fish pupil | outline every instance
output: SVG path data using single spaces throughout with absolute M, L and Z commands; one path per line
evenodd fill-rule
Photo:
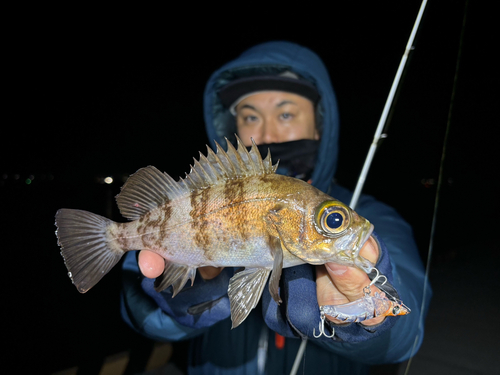
M 343 217 L 340 213 L 336 212 L 329 214 L 326 220 L 326 224 L 327 224 L 329 228 L 336 229 L 340 227 L 342 225 L 343 221 Z

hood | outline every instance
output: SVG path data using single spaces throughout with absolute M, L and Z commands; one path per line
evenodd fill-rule
M 312 185 L 323 191 L 327 191 L 335 173 L 338 155 L 339 118 L 336 97 L 326 67 L 318 56 L 309 49 L 290 42 L 275 41 L 261 44 L 253 47 L 242 53 L 239 57 L 223 66 L 212 74 L 206 86 L 204 96 L 204 116 L 207 134 L 213 148 L 215 145 L 214 140 L 226 148 L 224 137 L 232 141 L 236 132 L 235 118 L 220 102 L 217 92 L 228 83 L 236 79 L 253 75 L 276 74 L 289 70 L 294 72 L 315 85 L 321 97 L 316 112 L 322 117 L 321 132 L 321 139 L 315 168 L 312 177 Z

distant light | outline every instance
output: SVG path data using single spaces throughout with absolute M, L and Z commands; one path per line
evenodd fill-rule
M 106 177 L 104 180 L 104 181 L 106 184 L 110 184 L 113 183 L 113 178 L 111 177 Z
M 432 178 L 422 178 L 421 180 L 421 184 L 426 188 L 430 188 L 434 186 L 435 184 L 435 180 Z
M 29 178 L 28 177 L 25 181 L 25 182 L 27 185 L 31 184 L 32 180 Z

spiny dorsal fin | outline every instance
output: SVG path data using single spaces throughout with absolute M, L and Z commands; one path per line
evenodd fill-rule
M 200 154 L 199 160 L 194 159 L 194 163 L 184 179 L 180 179 L 179 184 L 189 191 L 206 188 L 229 180 L 264 174 L 274 174 L 278 164 L 272 165 L 271 156 L 269 150 L 265 159 L 263 160 L 255 143 L 252 138 L 252 146 L 249 152 L 238 137 L 236 134 L 237 144 L 237 149 L 226 139 L 228 149 L 226 153 L 216 141 L 217 152 L 216 153 L 207 146 L 207 156 Z
M 262 158 L 255 143 L 252 138 L 252 146 L 249 152 L 237 135 L 237 149 L 226 139 L 228 146 L 227 153 L 222 149 L 220 145 L 216 143 L 217 153 L 215 153 L 207 146 L 207 157 L 201 154 L 199 160 L 195 159 L 190 171 L 185 177 L 177 182 L 167 174 L 161 172 L 153 166 L 149 166 L 138 171 L 127 180 L 116 200 L 122 215 L 131 220 L 136 220 L 148 212 L 175 198 L 188 194 L 194 190 L 207 188 L 224 182 L 228 180 L 267 174 L 274 174 L 277 168 L 277 164 L 272 166 L 270 151 L 264 160 Z

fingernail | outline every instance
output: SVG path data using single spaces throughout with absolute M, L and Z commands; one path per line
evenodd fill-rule
M 341 265 L 334 263 L 328 263 L 327 266 L 331 273 L 335 275 L 340 275 L 344 274 L 347 270 L 347 266 Z

